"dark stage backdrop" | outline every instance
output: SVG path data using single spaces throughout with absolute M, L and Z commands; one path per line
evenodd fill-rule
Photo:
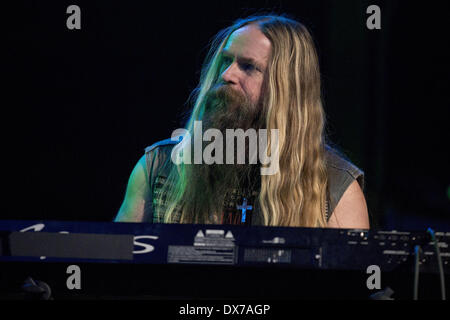
M 213 35 L 237 18 L 265 10 L 289 14 L 306 25 L 314 36 L 320 57 L 324 104 L 327 115 L 329 137 L 357 165 L 366 172 L 366 194 L 373 225 L 380 228 L 421 229 L 431 226 L 439 230 L 450 230 L 450 191 L 448 143 L 449 74 L 448 23 L 449 6 L 447 1 L 204 1 L 27 1 L 18 6 L 4 8 L 2 18 L 6 23 L 3 41 L 6 88 L 2 104 L 3 195 L 2 219 L 36 219 L 110 221 L 114 218 L 122 202 L 129 174 L 147 146 L 170 136 L 173 130 L 182 126 L 182 113 L 186 111 L 186 99 L 198 83 L 200 66 Z M 373 3 L 381 8 L 381 30 L 368 30 L 366 8 Z M 81 8 L 81 30 L 68 30 L 66 9 L 73 3 Z

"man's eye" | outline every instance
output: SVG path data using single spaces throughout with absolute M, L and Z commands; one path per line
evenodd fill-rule
M 250 63 L 242 63 L 241 65 L 241 69 L 248 72 L 251 71 L 252 71 L 256 69 L 254 65 Z

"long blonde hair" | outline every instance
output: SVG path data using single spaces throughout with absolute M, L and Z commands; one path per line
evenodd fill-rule
M 326 200 L 327 178 L 324 143 L 324 113 L 321 100 L 320 75 L 318 59 L 313 40 L 309 32 L 301 23 L 283 16 L 273 15 L 263 15 L 237 20 L 233 25 L 219 32 L 213 41 L 202 69 L 199 85 L 192 95 L 195 100 L 192 112 L 185 128 L 193 135 L 194 121 L 201 120 L 205 111 L 205 98 L 210 88 L 217 83 L 220 74 L 221 52 L 233 31 L 254 23 L 270 41 L 272 46 L 272 52 L 265 75 L 264 106 L 266 114 L 266 126 L 268 133 L 272 129 L 278 129 L 279 171 L 275 175 L 261 175 L 261 187 L 258 200 L 263 219 L 263 225 L 271 226 L 325 227 L 326 223 Z M 164 222 L 199 223 L 218 222 L 207 215 L 210 208 L 198 208 L 183 197 L 188 187 L 189 178 L 185 165 L 181 164 L 173 167 L 160 193 L 156 202 L 160 204 L 167 201 L 168 207 L 158 209 L 163 210 Z

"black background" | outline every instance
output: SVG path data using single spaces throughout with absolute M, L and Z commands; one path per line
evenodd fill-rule
M 366 194 L 373 227 L 419 230 L 430 226 L 440 230 L 450 230 L 449 170 L 448 141 L 449 75 L 448 22 L 449 6 L 446 1 L 297 1 L 187 1 L 183 2 L 161 1 L 28 1 L 14 7 L 4 7 L 2 18 L 6 25 L 3 39 L 5 90 L 2 106 L 2 138 L 4 190 L 2 219 L 33 219 L 111 221 L 121 205 L 129 175 L 145 147 L 170 136 L 173 130 L 182 126 L 182 112 L 186 111 L 186 99 L 197 84 L 201 65 L 211 39 L 219 30 L 229 25 L 237 18 L 265 10 L 289 14 L 306 25 L 313 34 L 320 58 L 324 103 L 328 124 L 328 135 L 366 175 Z M 81 30 L 68 30 L 66 7 L 76 3 L 81 9 Z M 381 30 L 368 30 L 366 7 L 376 3 L 381 9 Z

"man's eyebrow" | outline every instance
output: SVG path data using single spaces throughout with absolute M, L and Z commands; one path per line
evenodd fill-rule
M 237 60 L 240 62 L 248 63 L 252 64 L 262 71 L 263 71 L 263 65 L 259 62 L 253 58 L 249 57 L 241 56 L 237 56 Z M 222 55 L 230 56 L 234 56 L 234 54 L 230 53 L 228 50 L 224 49 L 221 52 Z

